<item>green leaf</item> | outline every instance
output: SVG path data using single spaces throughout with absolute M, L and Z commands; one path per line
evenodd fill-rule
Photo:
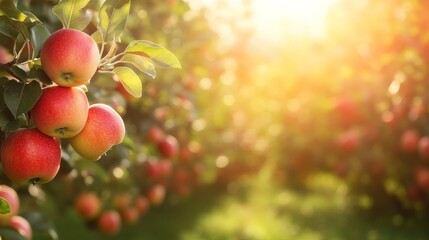
M 138 98 L 142 96 L 142 84 L 140 79 L 138 75 L 131 69 L 127 67 L 117 67 L 113 69 L 113 71 L 118 77 L 120 81 L 126 90 L 133 96 Z
M 99 28 L 103 35 L 103 39 L 105 42 L 109 42 L 118 38 L 125 28 L 130 9 L 130 0 L 107 0 L 101 7 L 99 11 Z
M 0 198 L 0 214 L 5 214 L 10 213 L 10 206 L 7 200 L 1 197 Z
M 11 80 L 5 84 L 4 96 L 4 100 L 8 108 L 11 112 L 14 117 L 16 118 L 21 114 L 31 110 L 39 98 L 42 92 L 40 84 L 36 81 L 33 81 L 28 84 Z
M 138 55 L 130 54 L 126 54 L 121 58 L 120 62 L 127 63 L 125 64 L 130 64 L 134 66 L 140 71 L 148 75 L 153 78 L 157 77 L 156 76 L 155 66 L 153 65 L 151 61 L 150 61 L 144 57 Z
M 0 16 L 0 33 L 12 39 L 14 39 L 19 35 L 19 31 L 17 31 L 13 26 L 12 28 L 11 23 L 8 17 L 4 16 Z
M 31 79 L 37 79 L 43 83 L 47 85 L 53 84 L 51 80 L 41 68 L 35 66 L 31 68 L 29 73 L 28 74 L 28 78 Z
M 18 80 L 23 81 L 25 81 L 27 79 L 27 75 L 25 71 L 17 65 L 15 65 L 10 68 L 10 69 L 12 73 L 14 73 L 15 76 L 18 77 Z
M 89 0 L 61 0 L 57 5 L 53 7 L 52 11 L 61 21 L 64 28 L 72 28 L 82 30 L 88 25 L 92 18 L 92 14 L 88 11 L 82 11 L 89 2 Z
M 135 40 L 130 43 L 127 47 L 125 51 L 126 53 L 130 53 L 139 55 L 144 56 L 149 58 L 153 61 L 156 66 L 163 68 L 181 68 L 180 62 L 175 55 L 168 50 L 161 46 L 155 43 L 145 40 Z
M 0 109 L 0 127 L 1 131 L 6 132 L 11 132 L 16 130 L 20 128 L 21 127 L 21 123 L 19 119 L 15 119 L 14 117 L 9 110 L 10 109 L 5 108 L 1 108 L 3 109 Z
M 41 48 L 46 40 L 50 35 L 49 31 L 46 28 L 43 24 L 36 24 L 30 28 L 30 39 L 33 46 L 33 49 L 36 57 L 38 56 L 41 49 Z
M 26 19 L 26 15 L 24 14 L 16 8 L 16 6 L 13 0 L 4 0 L 0 2 L 0 15 L 9 17 L 10 18 L 21 22 L 25 20 Z
M 102 36 L 103 34 L 99 28 L 98 30 L 94 32 L 91 36 L 96 43 L 98 44 L 103 42 L 103 36 Z

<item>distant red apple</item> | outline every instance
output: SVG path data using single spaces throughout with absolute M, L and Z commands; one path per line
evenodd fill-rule
M 141 214 L 145 214 L 149 208 L 149 201 L 146 196 L 141 195 L 136 199 L 135 206 Z
M 164 137 L 164 131 L 159 127 L 155 126 L 151 126 L 148 130 L 147 134 L 147 138 L 150 142 L 154 144 L 158 144 Z
M 91 192 L 84 192 L 86 193 L 81 193 L 75 200 L 74 206 L 77 211 L 82 217 L 86 219 L 90 219 L 95 218 L 98 214 L 101 208 L 101 202 L 97 195 L 95 193 Z
M 135 207 L 126 207 L 128 208 L 121 209 L 120 212 L 122 218 L 125 223 L 131 224 L 136 223 L 139 217 L 139 210 Z
M 150 160 L 152 161 L 148 161 L 145 166 L 145 173 L 148 178 L 152 181 L 158 181 L 161 177 L 161 171 L 160 167 L 158 163 L 158 161 L 154 160 Z
M 111 210 L 107 210 L 100 215 L 97 221 L 98 227 L 99 230 L 103 233 L 109 235 L 113 235 L 119 232 L 122 223 L 120 215 L 117 211 Z
M 337 143 L 341 150 L 345 152 L 352 152 L 356 151 L 359 147 L 360 143 L 360 136 L 359 132 L 354 129 L 350 129 L 342 133 L 341 134 L 337 140 Z
M 148 189 L 147 193 L 147 197 L 152 204 L 155 205 L 160 205 L 164 200 L 166 194 L 166 190 L 164 186 L 160 184 L 155 184 Z
M 188 146 L 184 146 L 186 147 L 182 147 L 179 152 L 179 158 L 180 162 L 186 163 L 190 161 L 192 157 L 192 153 L 193 154 L 191 150 L 190 150 Z
M 420 136 L 418 132 L 416 130 L 412 129 L 407 129 L 402 133 L 400 141 L 401 147 L 402 150 L 406 152 L 412 152 L 417 150 L 419 142 Z
M 130 194 L 126 192 L 122 193 L 120 193 L 115 196 L 114 201 L 114 202 L 116 209 L 123 209 L 128 208 L 131 204 L 131 202 L 132 198 Z
M 415 180 L 418 187 L 425 190 L 429 190 L 429 170 L 425 168 L 421 167 L 422 168 L 418 168 L 415 172 Z
M 343 126 L 347 126 L 354 122 L 360 118 L 360 113 L 357 104 L 350 98 L 346 96 L 341 96 L 343 97 L 337 97 L 334 101 L 334 110 L 336 113 L 340 122 Z
M 164 178 L 168 177 L 171 173 L 173 168 L 172 162 L 170 160 L 166 159 L 161 159 L 163 160 L 159 160 L 158 163 L 160 171 L 161 177 Z
M 158 150 L 161 155 L 166 158 L 170 158 L 176 155 L 178 151 L 179 145 L 177 140 L 174 136 L 170 135 L 168 135 L 158 143 Z
M 421 156 L 426 159 L 429 159 L 429 136 L 423 136 L 419 141 L 418 147 L 419 149 L 420 156 Z

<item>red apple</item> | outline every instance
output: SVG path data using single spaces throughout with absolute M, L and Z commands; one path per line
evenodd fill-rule
M 14 57 L 13 56 L 7 49 L 6 47 L 0 45 L 0 64 L 6 64 L 12 61 Z
M 95 218 L 98 214 L 101 208 L 101 202 L 99 198 L 95 193 L 91 192 L 85 192 L 80 194 L 79 195 L 75 200 L 74 205 L 74 206 L 78 213 L 85 219 L 91 219 Z
M 166 194 L 166 190 L 164 186 L 160 184 L 155 184 L 148 189 L 147 196 L 151 204 L 156 205 L 160 205 L 164 200 Z
M 159 142 L 157 146 L 158 148 L 159 153 L 164 157 L 166 158 L 170 158 L 177 154 L 179 146 L 178 143 L 177 139 L 173 136 L 172 135 L 168 135 Z
M 158 144 L 164 137 L 164 133 L 162 129 L 156 126 L 151 126 L 148 130 L 147 134 L 147 138 L 151 143 Z
M 137 222 L 137 221 L 139 217 L 139 210 L 135 207 L 128 207 L 121 210 L 120 211 L 121 216 L 124 222 L 130 224 Z
M 144 195 L 140 196 L 136 199 L 135 206 L 141 214 L 145 214 L 149 208 L 149 201 Z
M 190 161 L 192 157 L 193 152 L 192 152 L 188 146 L 181 148 L 179 152 L 179 160 L 184 163 L 186 163 Z
M 46 135 L 34 128 L 30 128 L 26 129 L 20 129 L 9 134 L 4 141 L 1 148 L 1 162 L 3 167 L 3 171 L 10 180 L 17 183 L 46 183 L 50 181 L 55 177 L 59 170 L 61 161 L 61 148 L 59 140 L 55 138 Z
M 359 147 L 360 143 L 360 138 L 359 131 L 358 133 L 355 129 L 351 129 L 341 133 L 341 134 L 337 140 L 338 141 L 337 143 L 341 150 L 345 152 L 352 152 L 356 151 Z
M 100 62 L 100 56 L 97 44 L 89 35 L 81 31 L 74 29 L 60 29 L 52 34 L 44 43 L 41 49 L 41 55 L 40 57 L 43 70 L 53 82 L 61 86 L 72 87 L 84 84 L 90 80 L 96 72 Z
M 115 196 L 114 201 L 114 202 L 116 208 L 121 210 L 122 209 L 128 208 L 131 204 L 131 195 L 129 193 L 123 192 L 125 193 L 121 193 Z
M 15 190 L 12 188 L 6 185 L 0 185 L 0 197 L 4 199 L 8 202 L 10 208 L 10 212 L 6 214 L 0 214 L 0 226 L 4 226 L 8 225 L 11 220 L 12 217 L 16 215 L 19 211 L 20 205 L 19 198 Z
M 418 147 L 419 149 L 420 156 L 421 156 L 426 159 L 429 159 L 429 136 L 423 136 L 419 141 Z
M 400 142 L 401 146 L 401 149 L 406 152 L 412 152 L 417 150 L 419 142 L 420 136 L 418 132 L 416 130 L 412 129 L 407 129 L 409 130 L 406 130 L 402 133 Z
M 146 166 L 146 175 L 153 181 L 159 181 L 166 178 L 171 172 L 173 166 L 172 165 L 171 161 L 164 159 L 165 160 L 153 161 L 149 161 Z
M 160 171 L 161 178 L 166 178 L 171 174 L 173 167 L 172 162 L 170 160 L 166 159 L 161 159 L 163 160 L 159 160 L 158 163 Z
M 119 232 L 119 231 L 121 227 L 121 219 L 120 214 L 116 211 L 113 210 L 109 210 L 104 212 L 99 216 L 97 223 L 98 225 L 98 229 L 103 233 L 109 235 L 113 235 Z
M 36 127 L 43 133 L 52 137 L 65 138 L 69 138 L 78 134 L 83 128 L 86 122 L 88 114 L 88 100 L 86 94 L 81 88 L 75 87 L 67 87 L 54 86 L 43 89 L 41 96 L 31 111 L 31 117 Z
M 115 145 L 120 144 L 123 140 L 125 136 L 125 128 L 123 120 L 117 112 L 109 106 L 104 104 L 94 104 L 89 107 L 87 120 L 84 127 L 80 133 L 74 137 L 70 139 L 70 142 L 75 151 L 83 157 L 92 160 L 97 160 Z
M 30 223 L 24 218 L 20 216 L 16 215 L 17 216 L 13 216 L 10 222 L 9 226 L 16 230 L 20 235 L 24 236 L 26 240 L 31 240 L 32 238 L 32 229 Z
M 423 167 L 419 167 L 415 172 L 415 180 L 418 187 L 425 190 L 429 190 L 429 170 Z

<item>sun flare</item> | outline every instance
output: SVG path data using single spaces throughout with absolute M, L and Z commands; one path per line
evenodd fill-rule
M 329 10 L 329 7 L 337 0 L 285 0 L 281 1 L 275 0 L 253 0 L 252 6 L 253 14 L 253 18 L 256 29 L 258 35 L 274 37 L 282 33 L 287 32 L 294 34 L 301 34 L 313 36 L 322 36 L 324 33 L 325 17 Z

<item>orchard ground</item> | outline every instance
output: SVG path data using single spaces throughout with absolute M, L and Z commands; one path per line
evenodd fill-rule
M 270 239 L 300 240 L 345 239 L 390 240 L 425 240 L 429 234 L 427 226 L 428 217 L 404 216 L 393 210 L 388 213 L 378 214 L 373 212 L 363 206 L 363 200 L 352 196 L 347 193 L 347 186 L 343 181 L 331 175 L 321 174 L 313 177 L 308 183 L 308 191 L 289 190 L 277 187 L 264 180 L 247 178 L 235 183 L 228 187 L 216 185 L 202 188 L 195 192 L 191 197 L 175 202 L 168 202 L 150 211 L 134 225 L 125 225 L 120 234 L 113 236 L 103 235 L 94 230 L 90 231 L 74 210 L 66 211 L 56 224 L 59 234 L 65 236 L 63 240 L 82 239 L 112 239 L 147 240 L 160 239 L 183 240 L 224 240 L 247 239 L 263 240 Z

